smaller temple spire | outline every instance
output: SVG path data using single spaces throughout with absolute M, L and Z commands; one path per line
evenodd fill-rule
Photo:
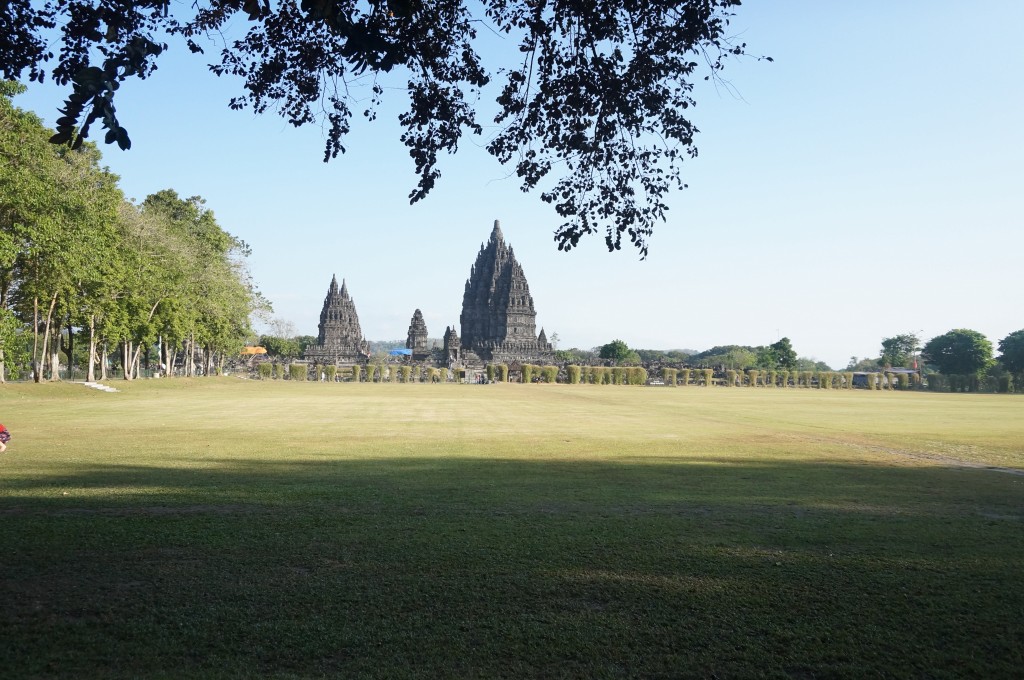
M 490 240 L 499 242 L 499 243 L 503 242 L 503 235 L 500 226 L 500 220 L 495 220 Z

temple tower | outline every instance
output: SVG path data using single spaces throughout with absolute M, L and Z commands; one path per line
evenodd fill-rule
M 496 220 L 488 242 L 482 245 L 465 286 L 462 314 L 460 318 L 462 333 L 462 349 L 473 352 L 482 359 L 493 361 L 538 361 L 550 356 L 552 349 L 546 338 L 538 338 L 536 328 L 536 313 L 525 275 L 510 246 L 505 243 L 499 221 Z
M 354 303 L 349 294 L 344 280 L 339 291 L 336 276 L 332 276 L 332 280 L 321 311 L 317 344 L 307 348 L 304 354 L 304 359 L 328 363 L 363 363 L 369 354 L 368 344 L 363 337 Z
M 420 309 L 416 309 L 410 323 L 407 335 L 406 348 L 412 350 L 412 355 L 414 360 L 419 360 L 425 358 L 430 352 L 428 345 L 428 335 L 427 328 Z

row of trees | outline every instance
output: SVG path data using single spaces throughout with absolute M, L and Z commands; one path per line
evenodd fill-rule
M 111 353 L 116 353 L 127 380 L 137 376 L 143 351 L 153 347 L 158 362 L 169 367 L 180 361 L 186 374 L 215 373 L 227 356 L 235 356 L 251 334 L 250 315 L 257 308 L 267 306 L 253 286 L 245 266 L 246 244 L 224 231 L 200 197 L 181 198 L 172 190 L 159 191 L 138 204 L 126 200 L 118 185 L 118 178 L 101 165 L 100 152 L 88 143 L 75 150 L 48 143 L 53 133 L 33 114 L 14 107 L 10 99 L 25 88 L 16 84 L 0 81 L 0 381 L 29 370 L 35 380 L 60 378 L 61 360 L 83 355 L 87 379 L 104 378 Z

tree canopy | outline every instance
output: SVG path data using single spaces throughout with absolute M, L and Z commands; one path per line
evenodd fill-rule
M 999 341 L 998 348 L 1000 352 L 999 362 L 1008 372 L 1020 376 L 1024 376 L 1024 329 L 1022 329 L 1011 333 Z
M 427 196 L 440 176 L 439 154 L 455 153 L 464 134 L 483 135 L 482 105 L 485 87 L 493 86 L 498 130 L 485 142 L 488 153 L 515 171 L 524 192 L 536 191 L 564 220 L 554 233 L 559 250 L 572 249 L 583 236 L 603 230 L 608 249 L 620 249 L 624 237 L 645 256 L 654 225 L 665 219 L 667 193 L 684 187 L 680 164 L 697 153 L 696 128 L 688 118 L 695 79 L 718 78 L 728 57 L 746 54 L 746 45 L 731 40 L 728 21 L 741 0 L 676 0 L 664 3 L 629 0 L 300 0 L 214 0 L 176 6 L 166 1 L 10 0 L 0 12 L 0 75 L 42 81 L 46 75 L 71 88 L 53 141 L 79 146 L 98 120 L 106 132 L 103 140 L 126 149 L 132 143 L 113 106 L 118 85 L 129 77 L 147 78 L 170 40 L 179 40 L 194 53 L 204 52 L 204 37 L 221 38 L 240 17 L 249 23 L 243 36 L 224 38 L 211 71 L 241 77 L 244 91 L 230 101 L 231 108 L 276 112 L 296 127 L 317 122 L 327 127 L 324 161 L 341 154 L 356 110 L 372 121 L 386 93 L 399 89 L 408 93 L 408 109 L 398 117 L 419 182 L 408 196 L 413 203 Z M 61 46 L 56 55 L 51 48 L 55 37 Z
M 637 364 L 641 363 L 640 358 L 636 351 L 632 350 L 624 341 L 617 339 L 607 344 L 602 346 L 599 351 L 599 358 L 610 361 L 617 365 L 622 365 Z
M 10 99 L 22 86 L 0 82 L 0 382 L 9 363 L 16 364 L 24 358 L 9 353 L 22 347 L 17 335 L 32 336 L 30 356 L 37 381 L 48 364 L 51 378 L 59 377 L 60 350 L 72 361 L 76 337 L 88 338 L 87 370 L 91 372 L 103 347 L 120 347 L 125 376 L 131 377 L 142 346 L 161 347 L 163 364 L 180 346 L 189 358 L 188 371 L 196 368 L 191 359 L 200 347 L 209 372 L 214 357 L 235 353 L 251 334 L 249 315 L 265 303 L 253 286 L 244 262 L 248 246 L 221 229 L 201 197 L 181 198 L 172 190 L 158 191 L 138 206 L 126 200 L 117 185 L 118 178 L 101 167 L 99 151 L 90 143 L 72 149 L 47 143 L 54 131 L 46 129 L 37 117 L 13 106 Z
M 908 333 L 888 338 L 884 338 L 881 343 L 881 351 L 878 365 L 884 367 L 909 367 L 919 347 L 920 341 L 916 334 Z
M 989 367 L 992 362 L 993 349 L 991 343 L 982 333 L 968 329 L 955 329 L 931 339 L 923 348 L 923 357 L 931 364 L 938 368 L 939 372 L 946 375 L 974 375 Z

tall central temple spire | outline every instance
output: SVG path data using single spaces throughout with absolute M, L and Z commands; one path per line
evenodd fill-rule
M 462 313 L 460 319 L 462 335 L 461 341 L 463 349 L 474 352 L 483 359 L 504 361 L 519 360 L 534 360 L 552 350 L 548 343 L 539 341 L 536 332 L 536 313 L 525 275 L 511 248 L 505 243 L 499 221 L 496 220 L 488 242 L 482 245 L 465 286 Z

